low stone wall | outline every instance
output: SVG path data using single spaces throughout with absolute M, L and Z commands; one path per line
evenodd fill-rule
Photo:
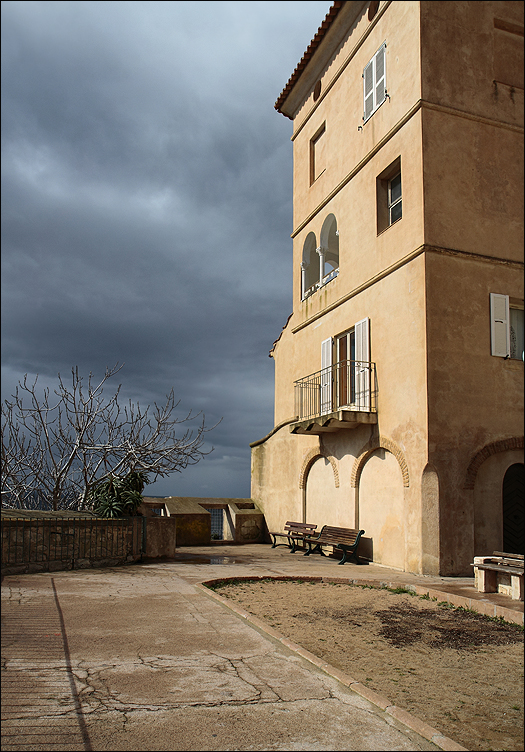
M 211 497 L 144 497 L 144 501 L 139 510 L 150 519 L 155 516 L 162 520 L 177 519 L 177 546 L 208 546 L 211 542 L 211 516 L 208 509 L 219 509 L 223 511 L 223 541 L 241 543 L 264 543 L 266 529 L 264 515 L 251 499 L 242 499 Z M 158 517 L 159 512 L 162 516 Z
M 145 556 L 149 558 L 169 558 L 174 556 L 176 549 L 176 519 L 146 518 L 140 516 L 123 519 L 102 519 L 86 513 L 77 513 L 67 516 L 62 512 L 35 512 L 27 510 L 2 510 L 1 532 L 2 546 L 2 573 L 7 574 L 122 565 L 139 561 Z
M 148 517 L 146 521 L 146 542 L 144 556 L 147 558 L 159 558 L 164 559 L 174 557 L 176 552 L 177 538 L 177 518 L 164 518 L 156 516 L 154 517 Z

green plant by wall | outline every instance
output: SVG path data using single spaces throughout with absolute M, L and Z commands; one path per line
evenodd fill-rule
M 112 518 L 130 516 L 134 516 L 142 501 L 142 492 L 145 485 L 149 482 L 146 474 L 141 472 L 129 472 L 124 478 L 110 477 L 90 490 L 89 499 L 93 506 L 93 511 L 98 517 Z

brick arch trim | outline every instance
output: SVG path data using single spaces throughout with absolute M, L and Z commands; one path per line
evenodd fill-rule
M 372 453 L 378 449 L 382 448 L 392 453 L 398 462 L 402 475 L 404 487 L 409 487 L 410 481 L 408 466 L 403 452 L 399 446 L 393 440 L 386 438 L 378 438 L 380 439 L 366 445 L 356 459 L 352 470 L 351 479 L 351 487 L 356 488 L 358 485 L 362 470 L 366 462 Z
M 310 470 L 315 461 L 319 458 L 322 457 L 326 459 L 330 462 L 334 476 L 335 487 L 339 488 L 340 484 L 338 467 L 334 457 L 317 448 L 309 451 L 305 456 L 300 474 L 299 485 L 299 489 L 305 489 L 307 477 Z
M 475 481 L 480 467 L 489 457 L 495 454 L 507 451 L 518 450 L 524 448 L 524 436 L 519 436 L 497 441 L 486 445 L 479 451 L 475 454 L 468 467 L 465 478 L 464 490 L 473 490 L 475 485 Z

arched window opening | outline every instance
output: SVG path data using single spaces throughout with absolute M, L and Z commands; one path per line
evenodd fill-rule
M 316 291 L 319 281 L 320 267 L 315 234 L 311 231 L 304 242 L 301 267 L 301 299 L 303 300 L 307 298 Z
M 323 271 L 321 281 L 321 285 L 325 285 L 337 276 L 339 272 L 339 233 L 337 227 L 337 222 L 334 215 L 330 214 L 325 220 L 321 232 L 321 251 L 324 251 L 324 258 Z

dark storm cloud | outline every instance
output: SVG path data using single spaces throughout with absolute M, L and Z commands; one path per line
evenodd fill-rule
M 217 450 L 201 463 L 149 490 L 161 494 L 250 496 L 249 444 L 273 427 L 273 363 L 267 355 L 291 309 L 292 166 L 289 121 L 274 112 L 273 105 L 329 8 L 330 2 L 2 2 L 2 263 L 3 397 L 8 396 L 23 373 L 40 374 L 41 381 L 52 386 L 57 373 L 67 374 L 73 365 L 98 375 L 118 361 L 125 364 L 114 385 L 122 381 L 124 394 L 144 404 L 161 400 L 173 386 L 183 413 L 202 410 L 209 425 L 224 418 L 209 437 Z

